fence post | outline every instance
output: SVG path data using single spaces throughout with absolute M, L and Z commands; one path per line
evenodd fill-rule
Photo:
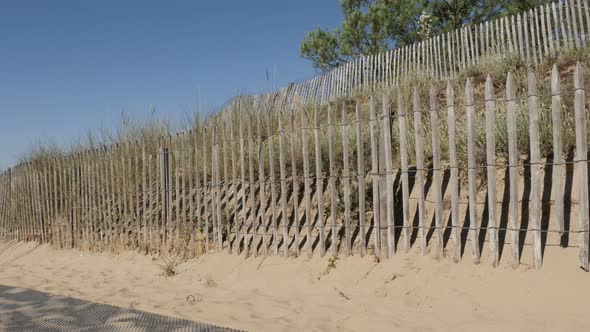
M 384 92 L 382 102 L 382 121 L 383 143 L 386 177 L 386 187 L 382 189 L 386 191 L 386 206 L 387 232 L 388 249 L 387 256 L 390 257 L 395 254 L 395 240 L 394 217 L 394 211 L 395 207 L 394 202 L 393 181 L 393 166 L 391 146 L 392 146 L 391 131 L 391 115 L 388 95 Z
M 510 204 L 509 213 L 510 211 L 511 245 L 513 267 L 516 268 L 519 264 L 519 229 L 518 222 L 519 218 L 518 211 L 518 178 L 519 174 L 518 165 L 516 126 L 516 97 L 514 79 L 510 71 L 508 74 L 506 85 L 507 113 L 508 139 L 509 165 L 510 197 Z
M 493 83 L 489 74 L 486 79 L 485 88 L 485 108 L 486 130 L 486 160 L 488 195 L 488 226 L 490 237 L 490 251 L 492 266 L 496 267 L 498 263 L 498 226 L 497 219 L 496 172 L 496 120 L 495 116 L 496 110 L 496 100 Z
M 336 212 L 337 197 L 336 188 L 336 170 L 334 156 L 334 137 L 335 139 L 334 123 L 332 105 L 328 103 L 328 132 L 329 166 L 330 177 L 329 180 L 329 190 L 331 202 L 330 201 L 331 236 L 331 246 L 334 257 L 338 255 L 337 230 L 336 223 L 337 219 Z
M 365 255 L 367 251 L 365 221 L 366 223 L 365 198 L 365 169 L 364 145 L 362 131 L 361 109 L 359 100 L 357 98 L 355 107 L 356 119 L 357 153 L 357 172 L 359 208 L 358 207 L 359 213 L 359 229 L 361 245 L 361 256 Z
M 314 108 L 314 128 L 315 150 L 316 179 L 317 207 L 318 211 L 317 213 L 318 217 L 320 248 L 320 256 L 324 257 L 326 248 L 325 243 L 325 235 L 324 231 L 325 223 L 324 216 L 323 191 L 323 187 L 322 160 L 321 153 L 320 130 L 320 120 L 318 107 L 317 104 Z
M 398 89 L 398 106 L 397 113 L 398 119 L 399 137 L 400 151 L 399 149 L 401 166 L 402 196 L 403 222 L 402 234 L 404 239 L 404 246 L 406 254 L 410 249 L 410 241 L 409 208 L 409 186 L 407 140 L 407 120 L 406 116 L 407 112 L 403 100 L 403 94 Z
M 564 233 L 564 195 L 563 180 L 565 175 L 564 170 L 565 166 L 564 163 L 562 142 L 561 133 L 561 125 L 562 121 L 561 116 L 561 97 L 559 72 L 555 63 L 551 72 L 551 98 L 552 102 L 551 106 L 552 118 L 553 157 L 553 168 L 555 183 L 555 212 L 557 228 L 562 236 Z
M 348 123 L 347 108 L 345 103 L 342 103 L 341 116 L 341 132 L 343 148 L 343 175 L 342 179 L 344 190 L 343 188 L 344 210 L 344 217 L 345 233 L 346 251 L 347 255 L 352 255 L 352 244 L 351 239 L 352 235 L 350 221 L 351 200 L 350 179 L 349 150 L 349 134 Z
M 539 114 L 538 107 L 537 84 L 536 78 L 533 72 L 529 70 L 528 77 L 528 103 L 529 123 L 530 145 L 531 193 L 532 208 L 530 212 L 533 231 L 533 265 L 535 269 L 540 268 L 542 263 L 541 240 L 541 195 L 540 172 L 540 158 L 539 135 Z
M 587 272 L 588 268 L 589 223 L 588 184 L 587 142 L 586 123 L 585 97 L 583 71 L 580 63 L 578 61 L 574 74 L 575 108 L 576 153 L 575 160 L 576 166 L 576 171 L 578 175 L 579 195 L 579 210 L 578 214 L 579 218 L 580 245 L 580 266 Z
M 298 209 L 299 208 L 299 204 L 298 200 L 299 196 L 299 189 L 297 169 L 296 162 L 297 164 L 296 155 L 296 141 L 295 118 L 296 109 L 292 109 L 288 112 L 289 114 L 289 120 L 291 133 L 290 144 L 291 159 L 292 177 L 293 215 L 294 225 L 295 235 L 294 233 L 295 249 L 297 257 L 300 253 L 299 245 L 300 241 L 300 225 Z M 299 97 L 295 96 L 294 101 L 298 103 L 298 98 Z M 341 82 L 343 79 L 341 76 Z
M 475 157 L 475 141 L 476 137 L 475 126 L 475 109 L 473 97 L 473 89 L 471 79 L 468 79 L 466 85 L 465 91 L 466 99 L 467 128 L 468 146 L 468 171 L 469 203 L 469 219 L 472 247 L 472 255 L 475 264 L 479 264 L 480 260 L 479 238 L 478 237 L 479 225 L 477 209 L 477 190 L 476 186 L 477 168 Z
M 416 184 L 418 192 L 418 200 L 419 228 L 418 232 L 420 237 L 421 249 L 422 255 L 426 254 L 426 236 L 424 219 L 425 219 L 425 209 L 424 204 L 425 200 L 424 185 L 424 156 L 423 147 L 422 128 L 420 98 L 416 88 L 413 89 L 413 106 L 414 126 L 415 144 L 416 166 Z
M 433 181 L 432 186 L 434 187 L 435 201 L 435 233 L 437 238 L 436 241 L 436 255 L 440 257 L 443 252 L 442 220 L 443 200 L 442 194 L 440 150 L 440 139 L 439 124 L 438 109 L 436 100 L 437 96 L 435 86 L 431 85 L 429 90 L 430 118 L 431 129 L 432 147 L 433 171 Z
M 375 250 L 375 254 L 378 258 L 381 254 L 381 226 L 379 192 L 379 166 L 378 153 L 377 130 L 377 122 L 375 108 L 375 100 L 373 94 L 370 95 L 370 120 L 369 122 L 371 150 L 371 163 L 372 167 L 371 172 L 373 207 L 373 226 Z

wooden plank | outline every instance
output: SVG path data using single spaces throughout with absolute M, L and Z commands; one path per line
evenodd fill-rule
M 357 153 L 357 168 L 358 194 L 359 203 L 358 204 L 359 215 L 358 219 L 359 223 L 359 234 L 361 245 L 361 256 L 365 255 L 367 250 L 366 235 L 366 229 L 365 225 L 366 221 L 365 200 L 366 195 L 365 190 L 365 167 L 364 144 L 362 132 L 362 121 L 360 101 L 357 99 L 355 104 L 356 122 Z
M 164 155 L 163 140 L 161 137 L 158 141 L 157 169 L 158 183 L 160 191 L 160 198 L 156 201 L 158 201 L 158 207 L 161 214 L 160 225 L 160 235 L 158 247 L 161 249 L 161 245 L 164 239 L 165 235 L 166 206 L 166 196 L 164 168 Z
M 554 34 L 553 28 L 551 22 L 551 11 L 548 3 L 545 7 L 545 12 L 547 23 L 547 33 L 548 37 L 549 51 L 551 55 L 555 55 L 556 54 L 554 42 L 553 37 L 553 32 Z
M 112 207 L 111 214 L 113 217 L 113 226 L 111 230 L 111 243 L 115 245 L 119 243 L 119 236 L 120 232 L 119 225 L 120 218 L 119 209 L 120 205 L 119 204 L 118 186 L 115 180 L 115 152 L 116 146 L 111 146 L 108 151 L 109 167 L 110 171 L 109 174 L 110 178 Z M 75 206 L 74 213 L 74 232 L 76 235 L 76 242 L 78 242 L 79 216 L 79 206 L 78 195 L 75 193 L 76 197 L 74 201 Z M 74 183 L 76 190 L 78 187 L 78 171 L 77 158 L 74 158 Z
M 200 125 L 198 119 L 195 126 L 194 137 L 194 151 L 195 185 L 195 207 L 196 221 L 194 225 L 196 228 L 195 235 L 197 243 L 196 244 L 197 248 L 194 248 L 195 252 L 199 255 L 199 248 L 203 241 L 202 234 L 202 223 L 203 221 L 201 211 L 202 213 L 201 196 L 202 188 L 200 178 L 200 171 L 201 167 L 199 167 L 200 159 L 199 147 L 201 146 L 200 135 Z M 156 195 L 156 202 L 159 203 L 159 200 Z
M 102 182 L 103 177 L 101 177 L 100 160 L 100 149 L 95 149 L 93 154 L 94 156 L 94 160 L 95 190 L 97 209 L 96 231 L 97 243 L 100 250 L 106 245 L 104 240 L 104 225 L 106 221 L 105 214 L 105 209 L 103 197 Z M 64 201 L 65 206 L 67 206 L 67 201 Z M 67 183 L 64 181 L 64 185 Z
M 580 37 L 581 45 L 582 47 L 586 47 L 586 39 L 587 37 L 584 31 L 584 26 L 582 10 L 582 5 L 580 0 L 577 0 L 577 5 L 578 17 Z
M 371 151 L 371 163 L 372 167 L 371 171 L 373 208 L 373 226 L 375 253 L 377 257 L 381 256 L 381 224 L 379 198 L 379 166 L 378 153 L 377 130 L 377 121 L 375 107 L 375 100 L 373 94 L 370 97 L 370 118 L 369 122 Z
M 580 36 L 578 32 L 576 16 L 574 0 L 565 0 L 568 2 L 569 10 L 573 29 L 573 34 L 576 48 L 580 48 L 581 43 L 580 38 Z
M 205 247 L 205 251 L 208 251 L 210 247 L 209 245 L 210 237 L 210 227 L 209 220 L 210 216 L 208 212 L 208 200 L 211 196 L 209 191 L 208 172 L 207 163 L 208 165 L 208 157 L 207 134 L 207 130 L 203 127 L 202 134 L 202 151 L 203 173 L 203 194 L 202 207 L 203 211 L 202 216 L 204 219 L 204 227 Z M 242 180 L 242 184 L 244 183 Z M 243 137 L 242 135 L 239 136 Z
M 522 19 L 520 14 L 521 13 L 517 14 L 517 24 L 518 42 L 519 53 L 521 58 L 525 58 L 524 45 L 523 35 L 522 24 Z
M 257 233 L 256 214 L 255 212 L 256 208 L 256 180 L 255 180 L 253 159 L 254 155 L 254 147 L 253 132 L 252 125 L 253 119 L 249 119 L 247 128 L 248 136 L 248 161 L 249 183 L 249 189 L 250 213 L 251 217 L 250 228 L 252 231 L 252 235 L 250 239 L 246 242 L 245 249 L 248 255 L 250 253 L 250 243 L 256 243 L 256 231 Z M 256 245 L 252 249 L 254 250 L 253 254 L 256 254 Z
M 539 22 L 539 16 L 537 8 L 534 8 L 534 24 L 531 24 L 532 27 L 535 32 L 536 30 L 536 34 L 534 34 L 534 40 L 533 52 L 535 63 L 536 64 L 539 62 L 542 57 L 542 43 L 540 35 L 540 30 L 541 30 Z
M 519 238 L 518 221 L 519 217 L 518 212 L 518 179 L 519 175 L 518 164 L 517 139 L 516 132 L 516 97 L 514 79 L 512 73 L 509 72 L 507 79 L 506 86 L 507 112 L 508 139 L 510 192 L 510 204 L 509 211 L 510 217 L 511 251 L 513 267 L 516 268 L 519 263 Z
M 234 118 L 233 116 L 229 118 L 230 136 L 230 145 L 232 181 L 231 188 L 232 197 L 233 205 L 233 218 L 232 222 L 234 229 L 234 247 L 229 246 L 230 253 L 231 252 L 235 251 L 239 252 L 239 226 L 238 207 L 239 203 L 238 198 L 238 184 L 239 180 L 237 174 L 237 165 L 236 146 L 237 142 L 235 138 L 234 123 Z M 266 242 L 262 249 L 265 250 L 265 255 L 267 249 Z M 198 182 L 198 171 L 197 174 L 197 189 L 199 185 Z M 199 210 L 198 204 L 196 209 Z M 235 113 L 235 107 L 234 110 Z
M 429 90 L 430 118 L 432 145 L 433 177 L 432 184 L 435 196 L 435 229 L 434 233 L 436 236 L 436 255 L 440 257 L 443 252 L 442 213 L 443 207 L 441 166 L 440 137 L 438 112 L 437 101 L 436 102 L 437 94 L 434 85 L 431 85 Z
M 282 122 L 283 122 L 283 115 L 280 111 L 278 119 L 279 141 L 279 158 L 280 176 L 281 198 L 281 212 L 283 227 L 283 256 L 288 256 L 288 246 L 289 238 L 288 229 L 287 202 L 286 168 L 286 158 L 285 135 Z
M 294 227 L 294 238 L 295 250 L 297 257 L 300 253 L 299 245 L 300 243 L 300 236 L 301 228 L 300 230 L 299 204 L 299 187 L 297 170 L 296 149 L 297 137 L 297 132 L 295 128 L 295 114 L 296 110 L 292 110 L 289 114 L 290 130 L 291 130 L 290 137 L 291 160 L 292 180 L 293 211 Z M 296 94 L 295 99 L 296 107 L 299 108 L 298 101 L 298 97 Z
M 313 243 L 312 238 L 312 225 L 313 221 L 311 215 L 312 211 L 311 204 L 311 187 L 310 170 L 309 159 L 308 134 L 308 117 L 305 109 L 301 108 L 301 130 L 302 148 L 303 166 L 304 188 L 305 217 L 305 223 L 307 227 L 306 242 L 309 256 L 312 254 L 312 247 Z
M 180 212 L 181 222 L 180 226 L 181 228 L 181 237 L 182 243 L 188 243 L 187 241 L 190 234 L 188 231 L 187 210 L 188 203 L 187 200 L 187 180 L 188 176 L 186 167 L 187 153 L 187 149 L 186 140 L 187 134 L 186 132 L 182 132 L 179 138 L 180 140 L 180 151 L 179 155 L 180 167 L 180 179 L 181 207 Z M 185 247 L 181 249 L 186 253 L 187 248 Z
M 537 82 L 535 74 L 531 71 L 528 72 L 528 103 L 529 123 L 530 145 L 530 154 L 531 190 L 531 209 L 530 214 L 533 233 L 533 268 L 539 269 L 542 263 L 541 240 L 541 194 L 540 158 L 539 118 L 537 88 Z
M 221 176 L 220 153 L 220 142 L 219 135 L 220 135 L 218 126 L 216 125 L 213 132 L 214 136 L 214 148 L 215 156 L 214 154 L 215 171 L 215 201 L 216 225 L 216 229 L 218 250 L 221 251 L 223 250 L 223 226 L 222 222 L 221 199 Z
M 531 64 L 530 50 L 529 35 L 529 30 L 528 17 L 526 12 L 523 13 L 523 19 L 522 17 L 524 28 L 524 39 L 525 39 L 523 47 L 526 48 L 522 51 L 525 53 L 526 58 L 526 62 L 527 64 Z
M 582 7 L 584 8 L 586 27 L 585 35 L 585 39 L 588 40 L 590 33 L 590 7 L 588 1 L 589 0 L 582 0 L 583 2 Z
M 239 232 L 238 230 L 237 247 L 237 253 L 240 254 L 240 248 L 242 236 L 245 242 L 246 240 L 246 232 L 247 218 L 246 205 L 247 207 L 246 198 L 246 190 L 245 186 L 246 182 L 245 155 L 244 139 L 243 124 L 242 118 L 240 116 L 239 125 L 239 138 L 240 160 L 240 190 L 242 195 L 241 212 L 241 221 L 240 226 L 238 226 Z
M 496 119 L 495 115 L 496 111 L 496 100 L 492 78 L 488 75 L 486 79 L 485 88 L 485 107 L 486 129 L 486 157 L 488 208 L 488 224 L 490 243 L 490 259 L 493 267 L 497 266 L 499 257 L 498 250 L 499 246 L 498 239 L 497 205 L 496 178 Z
M 553 181 L 555 189 L 555 217 L 557 229 L 562 236 L 564 232 L 564 187 L 565 169 L 563 153 L 562 137 L 562 130 L 561 126 L 562 122 L 561 113 L 561 102 L 560 77 L 558 69 L 555 63 L 552 68 L 551 77 L 551 106 L 552 128 L 553 156 Z
M 269 148 L 269 168 L 270 180 L 271 200 L 270 204 L 271 208 L 271 213 L 272 235 L 273 250 L 275 255 L 278 255 L 278 231 L 276 205 L 276 185 L 275 174 L 274 143 L 272 120 L 270 113 L 269 112 L 267 120 L 267 124 Z
M 222 190 L 221 199 L 225 200 L 225 204 L 222 204 L 225 216 L 225 223 L 227 247 L 227 252 L 231 254 L 231 243 L 230 239 L 231 235 L 231 228 L 232 222 L 230 212 L 230 196 L 231 186 L 229 177 L 228 166 L 229 159 L 228 154 L 228 128 L 225 122 L 223 126 L 222 143 L 222 147 L 223 155 L 222 153 L 223 163 L 223 186 Z M 189 180 L 191 183 L 193 182 Z
M 587 144 L 585 96 L 583 70 L 581 65 L 578 61 L 574 74 L 574 81 L 575 101 L 574 105 L 575 111 L 576 152 L 575 160 L 576 166 L 576 173 L 578 174 L 579 202 L 579 213 L 578 211 L 580 239 L 579 240 L 580 252 L 579 256 L 581 268 L 588 272 L 588 265 L 589 253 L 588 249 L 589 241 L 589 221 L 590 215 L 588 201 L 588 194 L 587 148 Z
M 418 195 L 418 209 L 419 227 L 418 232 L 420 239 L 421 251 L 422 255 L 426 254 L 426 249 L 425 214 L 424 172 L 424 158 L 421 113 L 420 97 L 416 88 L 413 89 L 413 104 L 414 130 L 415 144 L 416 166 L 416 177 L 415 186 L 417 187 Z
M 267 242 L 267 227 L 266 210 L 267 206 L 265 174 L 265 167 L 264 147 L 262 137 L 262 120 L 260 114 L 257 118 L 257 136 L 258 146 L 259 182 L 260 208 L 258 212 L 261 226 L 262 224 L 262 247 L 264 255 L 267 255 L 268 251 Z
M 321 146 L 320 137 L 320 119 L 318 107 L 314 106 L 314 129 L 315 151 L 316 182 L 317 204 L 317 209 L 319 236 L 320 255 L 322 258 L 325 254 L 326 249 L 325 238 L 325 218 L 324 220 L 323 188 L 324 180 L 322 168 Z
M 148 169 L 147 184 L 148 192 L 144 193 L 147 197 L 146 200 L 147 204 L 146 213 L 149 213 L 148 238 L 148 242 L 146 246 L 146 253 L 152 253 L 154 244 L 153 234 L 154 230 L 154 216 L 157 211 L 154 206 L 154 200 L 157 200 L 157 192 L 154 187 L 154 183 L 153 181 L 154 177 L 153 172 L 153 157 L 150 153 L 147 160 L 148 164 Z M 110 221 L 112 224 L 112 218 Z
M 134 236 L 134 245 L 138 246 L 141 241 L 141 219 L 140 212 L 141 208 L 140 191 L 140 169 L 139 142 L 135 140 L 134 145 L 134 163 L 135 167 L 133 176 L 135 188 L 134 187 L 135 204 L 134 208 L 135 224 L 135 230 L 136 234 Z
M 477 205 L 477 167 L 475 157 L 475 142 L 476 138 L 475 121 L 475 109 L 473 97 L 473 89 L 471 79 L 468 79 L 465 88 L 466 102 L 467 124 L 468 150 L 468 176 L 469 198 L 469 212 L 470 228 L 473 260 L 475 264 L 479 264 L 480 260 L 480 255 L 478 234 L 479 228 Z
M 177 133 L 175 139 L 174 147 L 175 149 L 172 154 L 174 161 L 174 181 L 175 193 L 174 198 L 175 202 L 174 206 L 176 207 L 175 212 L 175 218 L 174 233 L 175 241 L 173 245 L 177 251 L 180 249 L 180 245 L 181 211 L 182 207 L 181 188 L 181 175 L 180 170 L 182 150 L 181 140 L 181 136 Z M 218 229 L 219 228 L 214 228 L 214 234 Z
M 187 179 L 188 182 L 187 189 L 189 210 L 188 215 L 188 229 L 190 240 L 190 246 L 188 249 L 190 253 L 192 251 L 195 244 L 194 242 L 194 238 L 196 234 L 194 227 L 195 223 L 194 217 L 195 217 L 193 188 L 196 188 L 194 184 L 194 149 L 192 145 L 190 145 L 194 143 L 196 149 L 196 142 L 197 141 L 193 140 L 194 135 L 192 130 L 189 130 L 187 138 L 187 148 L 186 152 L 188 160 Z M 151 242 L 151 225 L 146 229 L 149 229 L 149 236 Z M 152 188 L 151 187 L 148 183 L 148 188 Z M 148 179 L 151 177 L 147 174 Z M 146 191 L 143 192 L 146 194 Z
M 336 178 L 336 170 L 334 152 L 335 147 L 334 146 L 335 133 L 334 128 L 334 119 L 332 105 L 328 103 L 328 142 L 329 164 L 329 170 L 330 174 L 329 181 L 329 190 L 331 202 L 330 201 L 331 244 L 331 248 L 334 256 L 338 256 L 338 252 L 337 227 L 336 223 L 337 221 L 336 211 L 337 205 Z
M 409 207 L 409 176 L 407 144 L 407 122 L 406 109 L 403 100 L 403 96 L 400 90 L 398 93 L 398 110 L 397 110 L 399 134 L 401 172 L 402 190 L 403 227 L 402 232 L 404 243 L 405 253 L 409 252 L 410 248 L 410 231 L 409 214 L 410 216 Z
M 341 132 L 343 151 L 343 169 L 342 180 L 343 188 L 344 210 L 345 241 L 347 255 L 352 255 L 352 244 L 351 215 L 350 217 L 351 209 L 351 204 L 350 173 L 349 148 L 349 130 L 348 117 L 346 103 L 343 101 L 341 111 Z
M 558 15 L 560 19 L 561 27 L 563 42 L 564 46 L 568 49 L 572 48 L 573 46 L 572 40 L 570 36 L 571 32 L 570 24 L 569 19 L 569 12 L 567 9 L 567 1 L 557 3 L 557 7 L 558 11 Z
M 560 50 L 561 46 L 560 38 L 563 39 L 563 32 L 561 29 L 563 25 L 563 22 L 560 22 L 560 17 L 558 17 L 557 13 L 557 9 L 556 2 L 551 3 L 551 12 L 553 15 L 554 25 L 555 29 L 554 30 L 555 38 L 554 42 L 556 50 Z
M 394 201 L 393 183 L 394 179 L 393 169 L 392 150 L 391 125 L 391 117 L 389 96 L 384 92 L 382 102 L 382 122 L 383 144 L 385 162 L 386 180 L 386 186 L 384 189 L 386 192 L 386 207 L 387 232 L 388 249 L 387 254 L 389 258 L 395 254 L 394 212 L 395 208 Z

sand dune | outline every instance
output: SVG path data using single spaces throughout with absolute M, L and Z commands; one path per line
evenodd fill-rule
M 371 257 L 313 258 L 249 257 L 221 254 L 210 254 L 180 264 L 176 269 L 178 274 L 172 277 L 163 277 L 160 259 L 131 252 L 118 255 L 84 252 L 76 250 L 56 250 L 46 245 L 11 242 L 0 244 L 0 284 L 29 288 L 168 315 L 253 331 L 387 331 L 430 330 L 435 331 L 512 330 L 525 331 L 590 329 L 586 303 L 590 292 L 590 275 L 577 268 L 577 252 L 575 248 L 546 250 L 545 266 L 539 272 L 530 268 L 527 247 L 523 254 L 523 265 L 514 271 L 506 261 L 494 270 L 486 261 L 474 266 L 466 256 L 458 264 L 445 257 L 437 260 L 430 255 L 422 256 L 417 253 L 403 254 L 378 263 Z

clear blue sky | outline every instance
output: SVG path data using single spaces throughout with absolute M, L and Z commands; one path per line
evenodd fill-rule
M 123 110 L 134 118 L 148 118 L 150 106 L 155 107 L 158 115 L 178 122 L 196 110 L 197 89 L 200 85 L 203 104 L 209 107 L 220 106 L 238 92 L 255 93 L 270 90 L 273 82 L 268 82 L 266 72 L 277 65 L 277 86 L 283 86 L 292 81 L 300 81 L 315 76 L 310 62 L 299 57 L 299 43 L 305 32 L 320 26 L 334 28 L 342 20 L 337 0 L 308 0 L 286 1 L 275 0 L 183 1 L 51 1 L 3 0 L 0 4 L 0 126 L 0 170 L 9 167 L 37 141 L 53 141 L 59 144 L 66 144 L 84 135 L 90 130 L 117 127 Z

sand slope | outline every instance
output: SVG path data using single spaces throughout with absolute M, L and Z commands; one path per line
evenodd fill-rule
M 344 257 L 334 261 L 329 258 L 238 257 L 225 254 L 209 254 L 177 266 L 178 275 L 164 278 L 158 259 L 134 253 L 116 255 L 68 250 L 56 250 L 46 245 L 39 246 L 32 243 L 5 243 L 0 245 L 0 284 L 34 289 L 215 324 L 254 331 L 413 331 L 468 331 L 495 331 L 499 329 L 525 331 L 554 330 L 590 330 L 587 303 L 590 292 L 590 275 L 577 268 L 577 250 L 553 248 L 546 252 L 545 265 L 541 271 L 534 271 L 527 262 L 527 249 L 523 254 L 523 265 L 515 271 L 505 262 L 495 269 L 486 262 L 476 266 L 471 263 L 468 254 L 457 264 L 449 258 L 437 259 L 415 253 L 399 254 L 394 258 L 377 263 L 370 257 Z

